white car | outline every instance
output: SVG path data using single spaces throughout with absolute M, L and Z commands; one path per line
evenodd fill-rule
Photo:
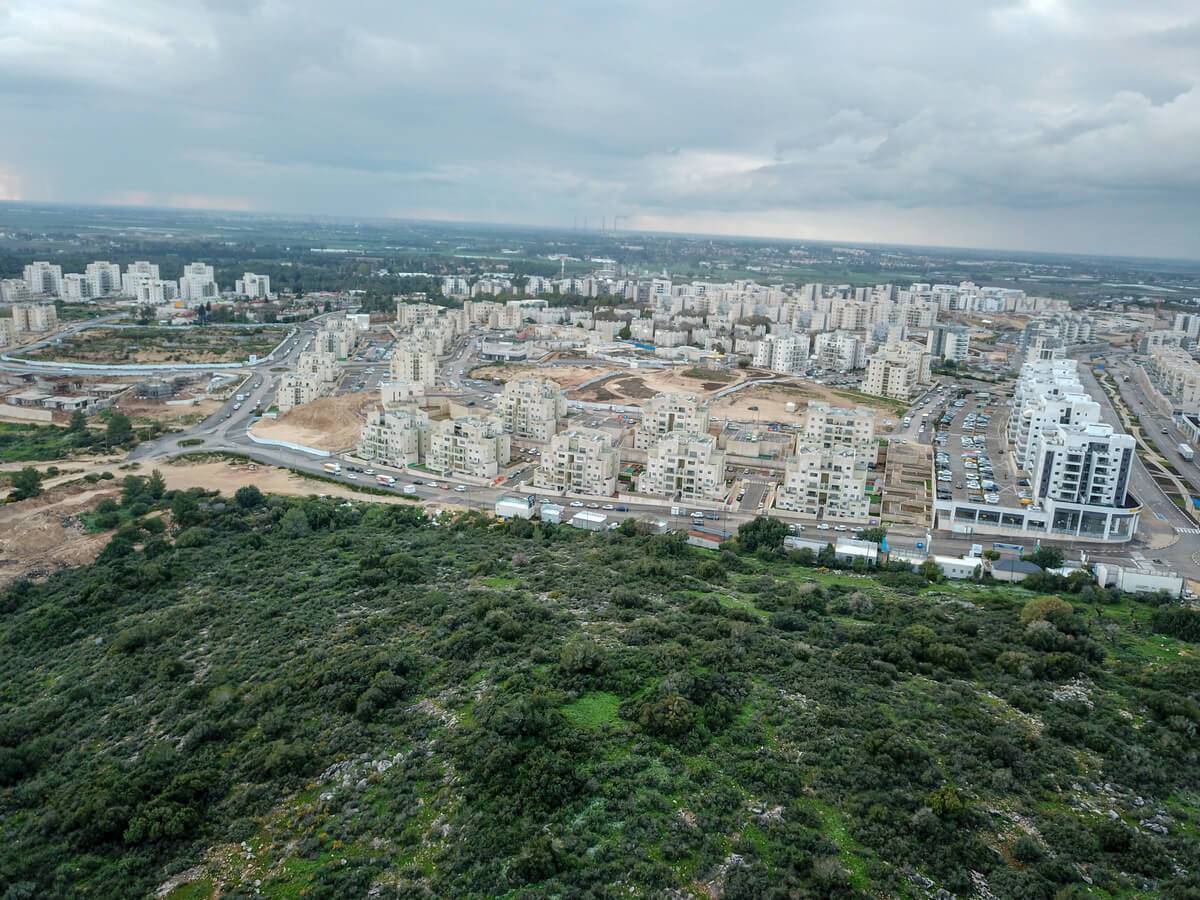
M 607 510 L 614 510 L 615 508 L 616 507 L 612 504 L 604 504 L 602 508 L 602 509 Z
M 463 485 L 458 485 L 453 489 L 457 492 L 466 492 L 467 488 Z
M 816 526 L 818 530 L 830 530 L 831 526 L 826 523 L 820 523 Z
M 369 475 L 375 475 L 376 473 L 374 469 L 373 468 L 370 468 L 366 469 L 364 474 Z
M 349 473 L 346 473 L 345 477 L 350 480 L 357 480 L 357 476 L 353 473 L 351 472 L 347 472 Z
M 574 508 L 581 508 L 585 505 L 580 501 L 572 501 L 569 505 Z
M 427 483 L 426 481 L 426 486 L 437 488 L 438 486 L 438 482 L 434 481 L 428 481 Z
M 844 532 L 848 530 L 847 526 L 840 524 L 833 530 L 840 532 Z

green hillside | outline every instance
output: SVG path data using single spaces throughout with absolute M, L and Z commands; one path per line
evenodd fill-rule
M 162 885 L 170 897 L 366 897 L 514 897 L 723 896 L 727 898 L 974 895 L 984 886 L 997 898 L 1200 896 L 1199 669 L 1194 645 L 1152 631 L 1154 625 L 1186 635 L 1194 620 L 1087 587 L 1056 602 L 1014 587 L 926 585 L 912 574 L 853 575 L 806 568 L 769 547 L 750 555 L 694 551 L 672 536 L 602 533 L 473 517 L 435 527 L 406 507 L 204 495 L 141 496 L 132 482 L 124 499 L 147 528 L 126 523 L 96 565 L 17 586 L 0 600 L 0 897 L 147 897 Z M 163 530 L 154 510 L 169 505 L 174 524 Z

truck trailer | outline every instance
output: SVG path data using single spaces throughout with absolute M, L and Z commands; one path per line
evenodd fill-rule
M 335 474 L 341 474 L 341 466 L 337 463 L 330 462 L 323 465 L 323 469 L 327 472 Z
M 384 486 L 392 486 L 396 483 L 396 479 L 390 475 L 380 474 L 376 476 L 377 483 Z
M 1177 449 L 1180 455 L 1187 461 L 1193 461 L 1195 455 L 1193 448 L 1191 448 L 1189 444 L 1185 443 L 1179 444 Z

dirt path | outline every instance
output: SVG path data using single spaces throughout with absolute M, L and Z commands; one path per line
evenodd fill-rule
M 0 590 L 22 577 L 42 577 L 60 569 L 91 563 L 111 537 L 111 533 L 85 535 L 78 517 L 106 497 L 117 497 L 119 489 L 115 482 L 102 482 L 100 487 L 84 483 L 54 488 L 36 498 L 0 507 Z

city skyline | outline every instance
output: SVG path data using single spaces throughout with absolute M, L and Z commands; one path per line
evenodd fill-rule
M 705 3 L 518 11 L 412 9 L 362 0 L 343 7 L 140 3 L 11 0 L 0 12 L 0 123 L 9 137 L 0 153 L 0 200 L 375 217 L 564 228 L 621 216 L 621 229 L 766 238 L 1187 258 L 1200 257 L 1195 228 L 1200 181 L 1191 160 L 1200 132 L 1200 14 L 1188 3 L 1161 0 L 1135 10 L 1104 2 L 977 3 L 965 8 L 861 2 L 818 11 L 761 4 L 736 10 Z

